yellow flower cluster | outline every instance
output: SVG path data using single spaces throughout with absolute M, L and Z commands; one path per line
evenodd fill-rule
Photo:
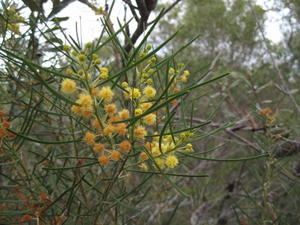
M 162 111 L 153 110 L 157 94 L 153 81 L 157 73 L 154 65 L 157 61 L 157 57 L 154 56 L 147 60 L 145 65 L 142 64 L 142 68 L 136 68 L 136 80 L 123 81 L 116 85 L 114 82 L 108 83 L 109 75 L 114 71 L 110 71 L 93 51 L 94 43 L 87 43 L 82 51 L 75 50 L 66 45 L 62 48 L 76 63 L 68 66 L 65 73 L 70 78 L 64 78 L 61 83 L 61 92 L 74 99 L 75 104 L 71 107 L 71 111 L 78 116 L 84 117 L 83 121 L 87 121 L 90 125 L 88 130 L 84 132 L 82 140 L 97 156 L 97 160 L 101 166 L 106 166 L 113 162 L 117 162 L 123 159 L 125 155 L 131 158 L 128 162 L 137 159 L 134 157 L 130 157 L 130 152 L 139 153 L 138 162 L 134 162 L 143 170 L 147 170 L 150 164 L 152 168 L 161 169 L 167 168 L 172 169 L 179 165 L 179 161 L 177 152 L 184 148 L 186 152 L 192 152 L 192 144 L 183 145 L 187 140 L 192 137 L 192 133 L 187 131 L 180 134 L 176 137 L 169 135 L 164 136 L 159 141 L 159 135 L 152 135 L 160 132 L 160 128 L 159 123 L 164 120 L 166 114 Z M 180 76 L 175 79 L 170 91 L 175 93 L 180 91 L 180 85 L 176 83 L 184 77 L 188 78 L 191 74 L 186 70 L 184 70 L 184 65 L 177 65 L 178 69 L 170 69 L 169 73 Z M 151 46 L 147 46 L 141 55 L 146 54 L 151 50 Z M 120 88 L 120 93 L 115 89 Z

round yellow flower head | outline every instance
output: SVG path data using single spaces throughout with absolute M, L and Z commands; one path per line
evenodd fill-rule
M 151 85 L 153 84 L 153 79 L 150 78 L 146 80 L 146 84 Z
M 143 110 L 139 108 L 135 109 L 135 116 L 138 116 L 142 114 L 143 112 Z
M 74 105 L 71 107 L 71 111 L 76 114 L 79 115 L 82 113 L 81 107 L 76 105 Z
M 188 79 L 187 76 L 182 75 L 181 77 L 180 77 L 182 82 L 185 83 L 186 83 Z
M 140 160 L 143 161 L 147 160 L 149 158 L 146 152 L 141 152 L 139 156 Z
M 155 161 L 158 167 L 161 169 L 165 168 L 165 160 L 161 158 L 157 158 L 156 160 L 155 158 Z
M 107 165 L 109 162 L 109 158 L 107 156 L 103 155 L 99 157 L 98 158 L 99 164 L 103 166 Z
M 156 121 L 156 115 L 153 113 L 151 113 L 143 117 L 143 120 L 145 124 L 150 125 L 154 125 Z
M 157 156 L 161 155 L 161 152 L 158 146 L 154 146 L 151 150 L 151 155 L 152 153 L 153 157 L 157 157 Z
M 173 73 L 171 74 L 175 73 L 175 69 L 171 67 L 170 69 L 169 67 L 169 73 Z
M 106 135 L 112 135 L 115 131 L 115 129 L 113 125 L 110 124 L 106 126 L 103 130 L 103 134 Z
M 100 143 L 96 143 L 95 145 L 94 143 L 94 149 L 93 147 L 94 152 L 98 153 L 99 154 L 104 152 L 105 148 L 105 146 L 104 145 Z
M 141 97 L 141 93 L 139 89 L 135 88 L 133 88 L 132 97 L 133 99 L 137 99 Z
M 101 67 L 100 70 L 100 78 L 103 79 L 107 79 L 109 76 L 109 71 L 107 67 Z
M 190 76 L 190 72 L 188 70 L 184 70 L 183 72 L 183 76 L 189 77 Z
M 140 126 L 134 129 L 134 136 L 138 139 L 144 139 L 144 136 L 147 135 L 147 132 L 145 128 L 141 126 Z
M 133 89 L 129 87 L 125 88 L 126 91 L 124 91 L 124 95 L 125 99 L 137 99 L 141 97 L 141 93 L 139 89 L 137 88 L 133 88 Z
M 127 120 L 129 117 L 129 111 L 126 109 L 124 109 L 118 113 L 118 117 L 119 116 L 121 120 Z
M 143 91 L 143 92 L 146 96 L 146 97 L 150 99 L 155 97 L 156 93 L 156 90 L 151 86 L 149 85 L 145 87 Z
M 126 87 L 124 93 L 124 98 L 127 99 L 127 100 L 131 98 L 132 94 L 132 88 L 128 87 Z
M 79 95 L 79 99 L 75 102 L 81 105 L 82 107 L 89 108 L 91 107 L 93 100 L 92 102 L 92 97 L 88 94 L 86 93 L 82 93 Z
M 118 123 L 119 124 L 116 124 L 114 129 L 116 130 L 114 131 L 120 135 L 124 135 L 128 132 L 127 125 L 124 123 Z
M 124 81 L 124 83 L 123 81 L 121 85 L 123 88 L 127 88 L 128 87 L 128 83 Z
M 114 94 L 110 87 L 107 86 L 102 88 L 101 89 L 98 94 L 99 97 L 106 101 L 111 101 L 114 95 Z
M 83 140 L 89 145 L 94 145 L 95 143 L 95 141 L 96 135 L 90 132 L 86 132 Z
M 132 149 L 132 145 L 131 144 L 128 140 L 126 140 L 122 141 L 119 145 L 119 147 L 122 153 L 123 152 L 124 154 L 124 152 L 128 152 Z
M 193 147 L 191 143 L 187 143 L 189 144 L 186 144 L 185 149 L 186 152 L 193 152 Z
M 111 154 L 110 156 L 111 160 L 116 161 L 120 160 L 121 156 L 121 153 L 115 150 L 113 150 L 112 149 Z
M 104 109 L 107 114 L 111 115 L 115 114 L 117 109 L 115 104 L 107 104 L 109 105 L 105 105 Z
M 176 156 L 174 155 L 168 155 L 165 162 L 166 166 L 170 168 L 175 168 L 178 164 L 179 162 Z
M 99 59 L 95 59 L 94 63 L 97 65 L 101 64 L 102 61 Z
M 140 104 L 140 108 L 144 111 L 147 111 L 152 105 L 152 103 L 147 102 L 149 103 L 144 103 Z
M 76 82 L 72 80 L 67 78 L 68 79 L 64 79 L 61 84 L 61 91 L 66 94 L 70 94 L 74 92 L 76 89 Z

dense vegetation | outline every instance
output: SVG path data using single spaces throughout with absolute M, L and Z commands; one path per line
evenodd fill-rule
M 76 36 L 67 36 L 63 23 L 70 18 L 57 16 L 61 11 L 66 10 L 73 0 L 52 0 L 52 9 L 46 8 L 46 1 L 26 0 L 22 1 L 2 1 L 0 9 L 0 104 L 0 224 L 87 224 L 161 224 L 165 225 L 232 224 L 252 225 L 273 224 L 281 225 L 300 224 L 300 189 L 299 132 L 300 100 L 299 87 L 300 55 L 300 2 L 296 0 L 274 0 L 263 6 L 252 0 L 190 0 L 164 1 L 147 0 L 137 1 L 123 0 L 125 16 L 114 25 L 111 20 L 117 1 L 79 1 L 99 17 L 102 23 L 98 38 L 83 44 L 78 31 Z M 266 36 L 268 16 L 275 12 L 281 16 L 283 38 L 276 44 Z

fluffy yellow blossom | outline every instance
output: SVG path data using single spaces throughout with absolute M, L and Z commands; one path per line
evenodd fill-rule
M 125 99 L 137 99 L 141 97 L 141 93 L 139 89 L 137 88 L 133 88 L 133 89 L 129 87 L 127 87 L 126 89 L 125 87 L 124 95 Z
M 161 158 L 157 158 L 156 160 L 155 158 L 155 161 L 158 167 L 161 169 L 165 168 L 165 160 Z
M 152 105 L 152 103 L 143 103 L 139 105 L 141 106 L 140 107 L 144 112 L 148 110 Z
M 127 88 L 128 87 L 128 83 L 124 81 L 124 83 L 123 81 L 121 85 L 123 88 Z
M 108 120 L 108 122 L 112 123 L 115 122 L 119 121 L 119 117 L 117 116 L 112 116 L 112 114 Z
M 127 120 L 129 117 L 129 111 L 126 109 L 124 109 L 118 113 L 118 117 L 119 116 L 121 120 Z
M 71 111 L 76 114 L 78 115 L 82 115 L 81 114 L 82 111 L 80 106 L 73 105 L 71 108 Z
M 94 145 L 95 143 L 95 141 L 96 135 L 90 132 L 86 132 L 83 140 L 89 145 Z
M 187 80 L 187 76 L 182 75 L 180 78 L 183 83 L 187 82 L 188 78 Z
M 103 79 L 107 79 L 109 76 L 109 69 L 106 67 L 101 67 L 100 70 L 100 78 Z
M 114 94 L 110 87 L 106 86 L 107 87 L 102 87 L 100 91 L 98 92 L 98 96 L 104 100 L 107 101 L 111 101 L 114 95 Z
M 97 65 L 101 64 L 102 61 L 100 59 L 96 59 L 95 58 L 94 63 Z
M 91 122 L 91 126 L 97 129 L 100 129 L 101 127 L 101 125 L 98 119 L 93 119 Z
M 115 129 L 113 125 L 111 124 L 107 125 L 103 130 L 103 134 L 106 135 L 112 135 L 114 133 Z
M 153 79 L 150 78 L 146 80 L 146 84 L 151 85 L 153 84 Z
M 61 84 L 61 91 L 66 94 L 70 94 L 74 92 L 76 89 L 76 82 L 72 80 L 67 78 L 68 79 L 64 79 Z
M 82 116 L 88 118 L 92 116 L 92 108 L 89 107 L 89 108 L 80 107 L 82 108 L 81 113 Z
M 104 109 L 107 114 L 112 115 L 116 113 L 117 108 L 115 104 L 109 104 L 105 105 Z
M 71 107 L 71 111 L 76 114 L 84 117 L 89 118 L 91 115 L 92 117 L 92 109 L 91 107 L 87 107 L 75 106 L 75 105 Z
M 126 134 L 128 130 L 127 131 L 127 127 L 125 123 L 120 123 L 116 124 L 114 129 L 116 130 L 114 131 L 120 135 L 124 135 Z
M 153 156 L 153 157 L 157 157 L 157 156 L 161 155 L 161 152 L 158 146 L 154 146 L 153 148 L 152 146 L 151 152 Z
M 173 138 L 172 139 L 172 135 L 166 135 L 163 137 L 163 141 L 168 142 L 172 142 Z
M 187 143 L 189 144 L 186 144 L 185 149 L 185 151 L 189 153 L 192 152 L 193 152 L 193 147 L 191 143 Z
M 79 99 L 75 102 L 77 103 L 81 106 L 81 110 L 84 111 L 92 111 L 92 102 L 93 102 L 92 98 L 89 94 L 85 93 L 81 93 L 79 96 Z
M 143 122 L 148 125 L 154 125 L 156 121 L 156 115 L 153 113 L 151 113 L 143 117 Z
M 169 73 L 173 73 L 171 74 L 175 73 L 175 69 L 171 67 L 170 69 L 169 67 Z
M 183 72 L 183 76 L 189 77 L 190 76 L 190 72 L 188 70 L 184 70 Z
M 115 150 L 113 150 L 112 149 L 111 154 L 110 156 L 111 160 L 116 161 L 120 160 L 121 156 L 121 153 Z
M 119 145 L 119 149 L 120 147 L 121 152 L 128 152 L 132 149 L 132 145 L 131 144 L 128 140 L 126 140 L 122 141 Z
M 143 112 L 143 110 L 139 108 L 135 109 L 135 116 L 138 116 L 142 114 Z
M 165 162 L 166 166 L 170 168 L 175 168 L 178 164 L 179 162 L 176 156 L 174 155 L 168 155 Z
M 143 161 L 147 160 L 149 158 L 147 153 L 145 152 L 141 152 L 139 156 L 140 160 Z
M 103 155 L 99 157 L 98 156 L 98 161 L 100 164 L 100 165 L 104 166 L 108 164 L 109 162 L 109 158 L 107 156 Z
M 151 150 L 153 146 L 154 145 L 150 142 L 146 142 L 144 146 L 148 151 L 152 151 Z
M 134 136 L 139 139 L 143 139 L 146 134 L 147 136 L 147 132 L 145 128 L 141 126 L 140 126 L 134 129 Z
M 126 87 L 124 93 L 124 98 L 127 99 L 127 100 L 131 98 L 132 94 L 132 88 L 128 87 Z
M 132 98 L 135 99 L 137 99 L 141 97 L 141 93 L 139 89 L 135 88 L 133 88 L 132 94 Z
M 156 94 L 156 90 L 151 86 L 149 85 L 145 87 L 143 91 L 143 94 L 149 99 L 154 98 Z
M 97 153 L 99 154 L 104 152 L 105 148 L 105 146 L 103 144 L 97 143 L 93 145 L 95 146 L 94 147 L 93 150 Z

